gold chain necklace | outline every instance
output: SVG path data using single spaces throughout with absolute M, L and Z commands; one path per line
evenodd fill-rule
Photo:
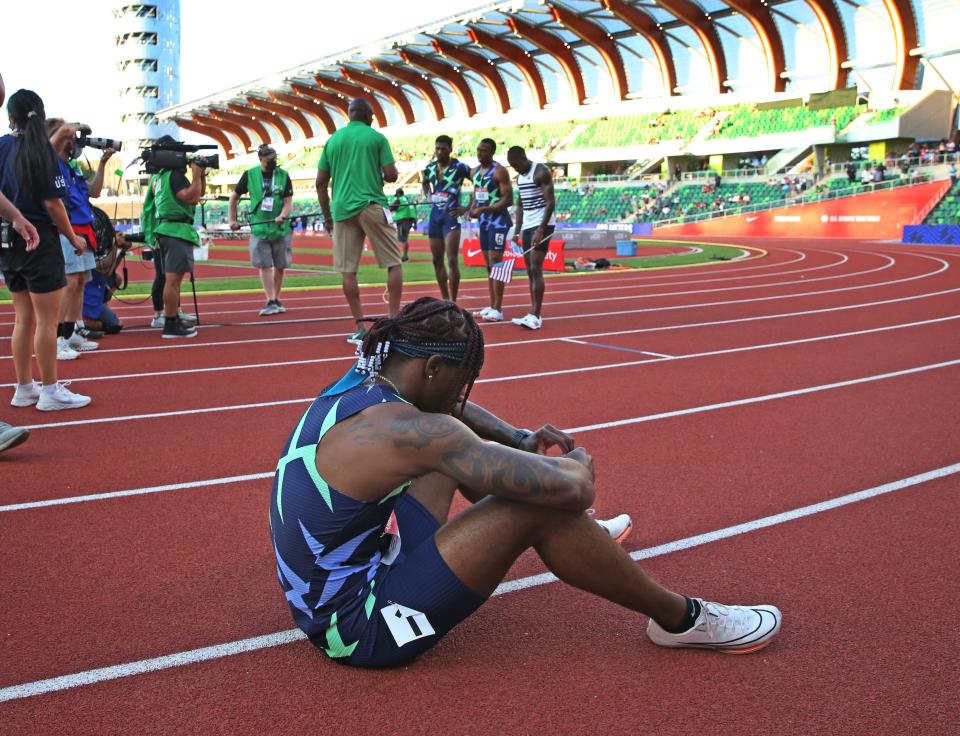
M 396 394 L 402 398 L 402 395 L 397 386 L 389 378 L 379 373 L 376 377 L 377 380 L 381 380 L 387 383 L 394 390 Z

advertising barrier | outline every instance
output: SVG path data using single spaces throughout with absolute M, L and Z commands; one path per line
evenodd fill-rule
M 904 227 L 902 242 L 906 244 L 947 245 L 960 246 L 960 225 L 916 225 Z
M 921 211 L 943 186 L 943 182 L 930 182 L 913 186 L 885 190 L 842 198 L 683 224 L 656 229 L 656 234 L 661 237 L 690 236 L 780 237 L 841 238 L 900 240 L 905 226 L 914 224 L 921 217 Z
M 548 250 L 545 257 L 543 267 L 544 271 L 564 272 L 564 240 L 550 240 Z M 480 247 L 479 239 L 469 238 L 462 242 L 461 249 L 465 266 L 486 266 Z M 514 266 L 518 270 L 524 268 L 523 257 L 515 253 L 508 247 L 504 253 L 504 260 L 511 259 L 519 259 Z

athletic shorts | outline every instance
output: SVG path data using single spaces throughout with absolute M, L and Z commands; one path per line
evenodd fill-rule
M 537 244 L 534 249 L 538 252 L 546 253 L 549 248 L 549 241 L 555 230 L 555 226 L 549 225 L 543 227 L 543 234 L 544 238 L 542 243 Z M 521 230 L 522 250 L 527 251 L 533 244 L 533 236 L 539 226 Z
M 249 247 L 252 266 L 256 268 L 270 268 L 285 269 L 290 267 L 293 261 L 292 248 L 292 236 L 288 234 L 281 238 L 272 240 L 260 239 L 255 235 L 251 235 Z
M 356 273 L 359 267 L 365 237 L 370 240 L 378 265 L 382 268 L 388 268 L 401 264 L 401 252 L 397 238 L 397 232 L 388 210 L 379 204 L 371 203 L 354 217 L 341 221 L 335 221 L 333 233 L 334 271 L 341 273 Z
M 396 226 L 398 234 L 398 238 L 401 243 L 407 243 L 408 241 L 410 231 L 415 224 L 415 220 L 406 218 L 401 220 L 396 220 Z
M 434 207 L 431 210 L 428 223 L 428 238 L 435 239 L 443 239 L 451 232 L 460 229 L 460 223 L 459 218 L 455 217 L 445 210 Z
M 435 534 L 441 525 L 419 501 L 406 493 L 396 502 L 395 511 L 401 542 L 401 552 L 375 587 L 376 600 L 371 616 L 348 663 L 363 667 L 383 667 L 400 665 L 417 657 L 439 642 L 442 637 L 479 608 L 487 600 L 468 588 L 454 575 L 440 555 L 435 542 Z
M 65 271 L 67 275 L 78 273 L 88 272 L 96 268 L 96 259 L 93 251 L 96 246 L 95 235 L 89 225 L 73 225 L 75 233 L 87 240 L 88 246 L 79 256 L 75 251 L 71 242 L 63 235 L 58 236 L 63 253 L 65 265 Z
M 488 228 L 481 225 L 479 228 L 479 240 L 481 249 L 485 251 L 504 251 L 508 240 L 508 236 L 509 228 Z
M 192 273 L 194 269 L 194 245 L 190 242 L 177 238 L 158 234 L 157 241 L 163 256 L 163 267 L 164 273 Z
M 63 254 L 58 234 L 52 223 L 43 223 L 33 222 L 41 238 L 38 247 L 32 251 L 26 251 L 26 242 L 11 228 L 12 247 L 0 249 L 0 266 L 8 289 L 12 292 L 28 291 L 37 294 L 54 292 L 67 286 Z

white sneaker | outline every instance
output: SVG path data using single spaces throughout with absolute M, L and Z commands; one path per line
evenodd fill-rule
M 14 395 L 11 401 L 11 406 L 18 407 L 27 407 L 36 404 L 40 395 L 40 384 L 34 380 L 32 384 L 24 386 L 17 385 Z
M 181 321 L 195 324 L 198 321 L 196 315 L 189 314 L 179 309 L 177 315 Z
M 0 452 L 17 446 L 25 441 L 29 435 L 29 430 L 18 427 L 14 427 L 0 420 Z
M 48 391 L 41 389 L 39 399 L 37 403 L 37 409 L 41 411 L 54 411 L 84 407 L 92 402 L 90 397 L 74 393 L 67 388 L 70 384 L 69 380 L 56 383 L 54 391 Z
M 486 319 L 487 315 L 488 315 L 492 308 L 488 306 L 477 312 L 474 312 L 473 315 L 476 318 L 482 319 Z
M 531 313 L 521 318 L 514 318 L 511 320 L 513 324 L 532 330 L 540 329 L 542 325 L 542 319 Z
M 597 524 L 607 532 L 616 542 L 622 542 L 630 533 L 632 529 L 632 518 L 627 514 L 621 514 L 608 520 L 598 519 L 595 520 Z
M 79 353 L 71 347 L 66 339 L 62 337 L 57 337 L 57 360 L 73 360 L 78 357 Z
M 482 320 L 488 322 L 498 322 L 503 321 L 503 315 L 502 311 L 490 308 L 481 316 Z
M 67 343 L 72 350 L 79 352 L 87 352 L 95 350 L 99 347 L 99 343 L 91 340 L 86 339 L 76 333 L 67 340 Z
M 654 644 L 666 647 L 687 647 L 716 650 L 734 654 L 750 653 L 767 646 L 780 629 L 782 614 L 776 607 L 769 605 L 745 606 L 729 606 L 697 599 L 702 607 L 693 627 L 683 633 L 675 634 L 667 632 L 652 619 L 648 622 L 647 635 Z
M 150 327 L 155 328 L 163 328 L 165 323 L 165 317 L 162 315 L 156 316 L 151 319 Z

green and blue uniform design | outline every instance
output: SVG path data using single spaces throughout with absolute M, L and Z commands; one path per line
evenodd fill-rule
M 363 385 L 364 376 L 353 368 L 340 382 L 323 392 L 305 412 L 286 443 L 275 474 L 270 509 L 270 527 L 280 584 L 296 624 L 315 645 L 333 658 L 355 665 L 371 667 L 394 665 L 411 660 L 435 644 L 448 631 L 477 609 L 484 599 L 465 587 L 449 569 L 436 548 L 434 533 L 441 526 L 417 500 L 405 493 L 409 482 L 388 491 L 376 502 L 357 501 L 329 485 L 316 469 L 315 452 L 320 439 L 339 422 L 379 403 L 404 401 L 387 385 Z M 398 535 L 385 533 L 392 513 L 396 516 Z
M 513 223 L 509 211 L 505 209 L 495 213 L 483 212 L 479 218 L 479 234 L 480 246 L 482 250 L 504 250 L 507 240 L 507 234 Z M 480 166 L 472 177 L 476 206 L 492 206 L 502 199 L 498 183 L 493 178 L 494 171 L 500 164 L 494 160 L 491 166 L 485 173 Z
M 423 178 L 430 201 L 433 205 L 428 219 L 428 238 L 443 238 L 450 232 L 460 228 L 459 218 L 451 214 L 451 210 L 460 205 L 460 192 L 464 181 L 470 177 L 470 166 L 453 157 L 447 166 L 441 172 L 439 163 L 434 161 L 424 169 Z

